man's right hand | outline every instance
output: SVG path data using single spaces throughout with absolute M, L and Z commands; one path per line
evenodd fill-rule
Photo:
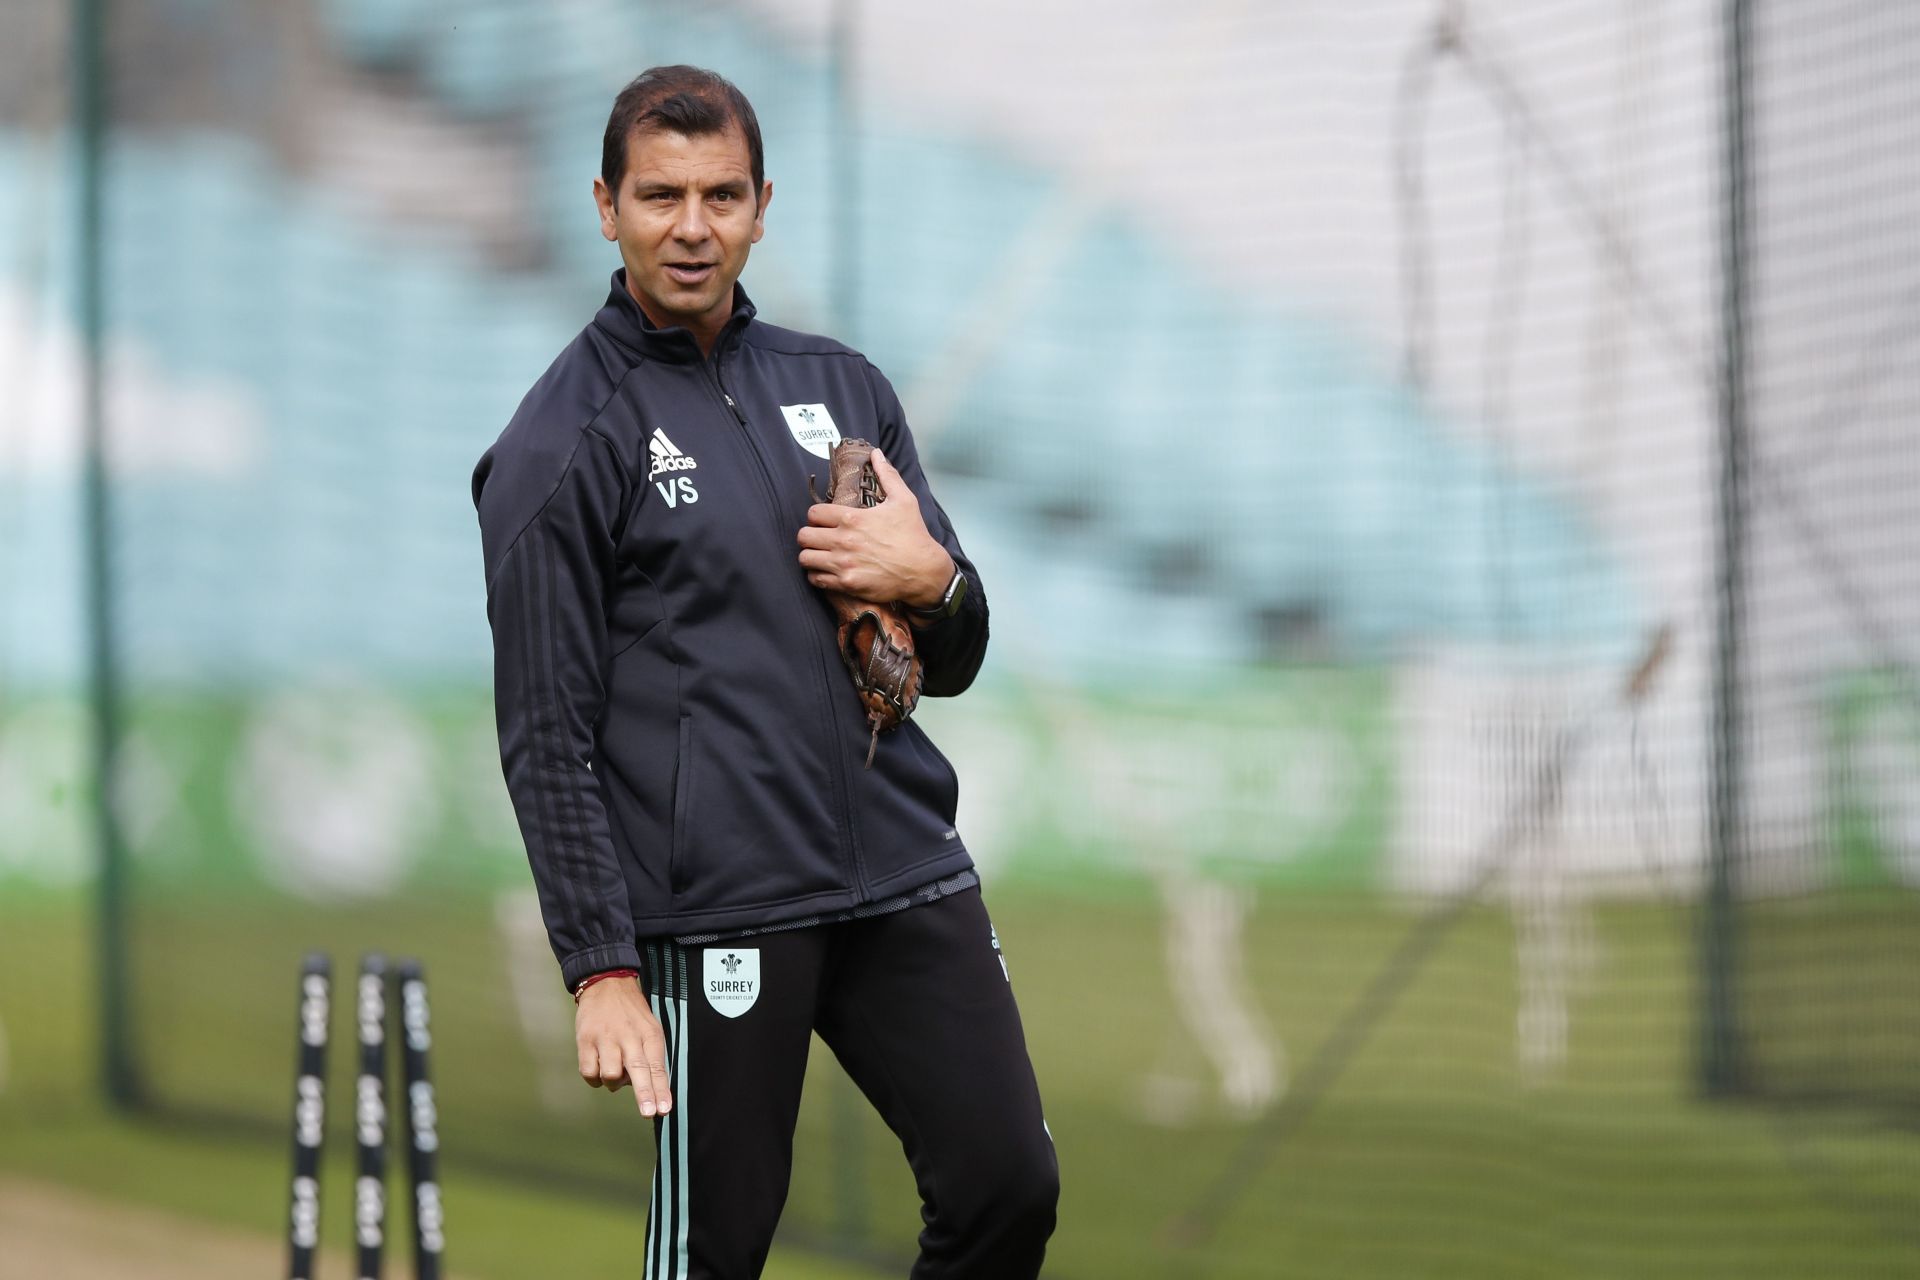
M 634 978 L 612 978 L 594 983 L 580 997 L 576 1013 L 576 1042 L 580 1075 L 590 1085 L 616 1091 L 628 1083 L 634 1086 L 640 1113 L 645 1116 L 663 1115 L 671 1110 L 672 1098 L 668 1083 L 664 1034 Z

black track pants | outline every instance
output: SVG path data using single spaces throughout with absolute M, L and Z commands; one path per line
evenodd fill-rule
M 646 989 L 668 1040 L 674 1109 L 655 1129 L 658 1160 L 649 1213 L 644 1280 L 746 1280 L 760 1275 L 787 1192 L 795 1127 L 811 1034 L 815 1029 L 902 1142 L 922 1199 L 924 1224 L 913 1280 L 1021 1280 L 1038 1274 L 1055 1217 L 1059 1173 L 1011 989 L 979 891 L 973 890 L 878 917 L 697 946 L 646 943 Z

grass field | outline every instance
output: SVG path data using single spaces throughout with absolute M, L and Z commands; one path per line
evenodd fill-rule
M 1920 1271 L 1920 1242 L 1901 1228 L 1920 1204 L 1920 1135 L 1836 1118 L 1786 1125 L 1769 1110 L 1693 1101 L 1692 918 L 1683 907 L 1602 906 L 1593 919 L 1596 965 L 1571 1002 L 1570 1052 L 1561 1071 L 1527 1084 L 1515 1066 L 1513 930 L 1504 910 L 1476 909 L 1445 942 L 1301 1128 L 1245 1174 L 1210 1246 L 1195 1254 L 1170 1249 L 1165 1227 L 1235 1157 L 1249 1125 L 1205 1097 L 1177 1126 L 1150 1117 L 1141 1101 L 1148 1077 L 1205 1079 L 1163 972 L 1156 907 L 1144 893 L 1080 900 L 1030 890 L 989 896 L 1022 1002 L 1063 1168 L 1062 1222 L 1047 1274 L 1075 1279 L 1135 1276 L 1713 1277 L 1904 1276 Z M 301 949 L 322 942 L 348 967 L 359 948 L 404 938 L 433 974 L 451 1250 L 457 1269 L 475 1278 L 569 1274 L 629 1265 L 641 1237 L 646 1161 L 629 1101 L 580 1091 L 579 1111 L 535 1106 L 545 1051 L 530 1048 L 514 1013 L 485 904 L 423 916 L 395 907 L 330 914 L 241 900 L 144 905 L 138 919 L 140 1041 L 159 1107 L 136 1123 L 107 1118 L 93 1098 L 88 920 L 74 900 L 43 900 L 0 907 L 0 1018 L 10 1038 L 12 1071 L 0 1100 L 0 1169 L 174 1211 L 210 1223 L 275 1231 L 282 1213 L 295 973 Z M 810 1078 L 784 1249 L 771 1275 L 803 1277 L 903 1274 L 918 1216 L 896 1142 L 852 1100 L 823 1051 Z M 1248 925 L 1246 963 L 1261 1006 L 1298 1070 L 1415 917 L 1378 901 L 1293 897 L 1262 901 Z M 331 1135 L 328 1239 L 344 1257 L 347 1142 Z M 1905 904 L 1865 924 L 1910 935 L 1920 918 Z M 346 1055 L 336 1053 L 334 1099 L 345 1097 Z M 1847 918 L 1821 924 L 1839 938 L 1864 926 Z M 825 1261 L 848 1247 L 863 1261 Z

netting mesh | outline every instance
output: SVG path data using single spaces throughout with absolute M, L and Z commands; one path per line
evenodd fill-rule
M 471 467 L 536 376 L 598 305 L 615 262 L 588 199 L 611 95 L 644 66 L 684 60 L 722 70 L 756 103 L 777 198 L 744 280 L 767 320 L 846 337 L 898 385 L 939 496 L 988 585 L 995 639 L 978 687 L 920 714 L 962 777 L 960 828 L 979 863 L 1025 1015 L 1068 1190 L 1049 1275 L 1900 1275 L 1913 1267 L 1920 1045 L 1920 733 L 1910 639 L 1920 615 L 1908 325 L 1917 19 L 1875 4 L 1486 3 L 910 6 L 588 0 L 277 0 L 114 8 L 103 228 L 113 659 L 122 681 L 116 808 L 130 857 L 133 1063 L 154 1108 L 279 1138 L 301 951 L 415 953 L 431 974 L 456 1268 L 463 1168 L 643 1199 L 648 1151 L 626 1101 L 586 1092 L 498 768 Z M 58 919 L 84 875 L 85 593 L 77 498 L 74 182 L 54 5 L 0 15 L 0 816 L 0 923 Z M 818 1051 L 801 1124 L 786 1239 L 893 1262 L 912 1248 L 914 1194 L 898 1148 Z M 1725 440 L 1744 429 L 1745 503 L 1728 506 Z M 1728 58 L 1740 13 L 1753 34 L 1743 100 Z
M 1919 934 L 1912 922 L 1916 870 L 1914 768 L 1920 761 L 1920 691 L 1913 638 L 1920 611 L 1920 508 L 1914 500 L 1920 450 L 1911 422 L 1920 392 L 1909 343 L 1920 272 L 1901 245 L 1916 206 L 1903 127 L 1917 102 L 1906 68 L 1920 47 L 1920 22 L 1872 6 L 1842 3 L 1819 10 L 1763 5 L 1757 15 L 1751 179 L 1750 419 L 1752 474 L 1746 549 L 1747 619 L 1740 656 L 1743 696 L 1742 874 L 1752 890 L 1774 898 L 1751 912 L 1737 941 L 1735 990 L 1754 1088 L 1798 1100 L 1870 1105 L 1881 1117 L 1912 1125 L 1920 1099 Z

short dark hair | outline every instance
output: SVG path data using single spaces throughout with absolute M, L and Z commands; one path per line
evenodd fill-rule
M 713 71 L 686 65 L 668 65 L 649 68 L 626 85 L 615 98 L 604 136 L 601 175 L 616 203 L 626 169 L 629 137 L 639 129 L 661 129 L 693 137 L 727 132 L 730 127 L 739 127 L 747 143 L 756 205 L 764 184 L 764 152 L 760 129 L 752 105 L 736 86 Z

